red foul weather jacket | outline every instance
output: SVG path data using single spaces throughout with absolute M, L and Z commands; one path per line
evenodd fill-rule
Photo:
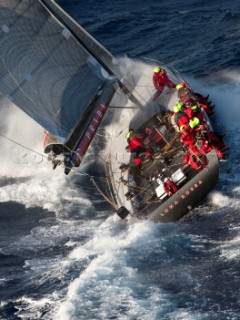
M 155 89 L 161 91 L 161 93 L 164 89 L 165 84 L 166 85 L 170 88 L 174 88 L 175 86 L 173 82 L 169 79 L 166 73 L 162 74 L 158 73 L 154 73 L 153 78 L 153 82 Z
M 143 145 L 141 141 L 139 140 L 141 140 L 145 137 L 141 136 L 137 136 L 139 137 L 131 137 L 128 139 L 129 151 L 131 152 L 137 148 L 138 147 L 143 147 Z

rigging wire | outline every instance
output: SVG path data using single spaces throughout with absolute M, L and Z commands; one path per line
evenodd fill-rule
M 98 191 L 109 204 L 116 210 L 118 209 L 117 204 L 114 203 L 109 197 L 105 195 L 101 189 L 100 189 L 95 180 L 93 176 L 90 180 L 91 180 L 91 181 L 94 185 Z
M 26 150 L 31 151 L 31 152 L 36 154 L 48 160 L 48 157 L 45 155 L 31 148 L 26 146 L 19 142 L 7 136 L 0 132 L 0 136 L 6 140 L 7 140 L 17 145 Z M 100 180 L 100 181 L 104 181 L 108 179 L 107 177 L 98 177 L 90 175 L 90 174 L 79 171 L 75 168 L 72 168 L 72 169 L 75 173 L 75 174 L 83 176 L 88 176 L 90 178 L 96 178 Z M 64 164 L 60 165 L 63 166 L 63 165 Z
M 25 149 L 41 156 L 47 159 L 47 156 L 37 151 L 32 149 L 29 147 L 25 146 L 19 142 L 16 141 L 12 139 L 1 133 L 0 132 L 0 136 L 5 139 Z
M 107 183 L 109 187 L 109 183 L 111 183 L 107 177 L 99 177 L 93 176 L 87 173 L 84 173 L 79 171 L 75 168 L 72 168 L 72 169 L 76 175 L 85 176 L 87 176 L 92 184 L 93 184 L 98 191 L 108 203 L 112 206 L 114 210 L 117 210 L 118 209 L 117 204 L 113 201 L 112 197 L 105 195 L 98 185 L 95 180 L 97 179 L 100 181 Z M 45 155 L 31 148 L 26 146 L 21 143 L 14 140 L 8 137 L 0 132 L 0 136 L 5 139 L 19 146 L 24 149 L 32 152 L 33 153 L 37 154 L 46 159 L 48 159 L 49 158 Z M 63 166 L 63 164 L 60 165 Z

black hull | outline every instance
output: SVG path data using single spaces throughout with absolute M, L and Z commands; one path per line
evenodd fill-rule
M 205 168 L 192 179 L 188 182 L 176 193 L 170 197 L 162 204 L 150 214 L 145 216 L 141 216 L 141 219 L 146 219 L 151 220 L 155 222 L 173 222 L 178 220 L 188 213 L 191 209 L 195 207 L 214 187 L 217 184 L 219 176 L 219 161 L 215 151 L 211 151 L 207 156 L 209 162 L 207 167 Z

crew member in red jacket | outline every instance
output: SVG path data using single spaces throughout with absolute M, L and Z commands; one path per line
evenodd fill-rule
M 211 150 L 215 150 L 219 159 L 222 159 L 224 156 L 224 151 L 228 150 L 227 149 L 221 138 L 220 139 L 219 135 L 205 128 L 206 129 L 201 131 L 204 132 L 198 138 L 201 145 L 202 150 L 206 153 L 210 152 Z
M 195 142 L 195 134 L 194 132 L 188 124 L 186 124 L 182 126 L 180 132 L 180 140 L 183 145 L 189 147 L 189 146 L 193 146 Z
M 194 92 L 183 82 L 175 86 L 178 91 L 178 96 L 183 103 L 184 104 L 188 103 L 186 102 L 191 102 L 195 101 L 195 105 L 196 103 L 206 111 L 208 115 L 212 115 L 214 113 L 213 110 L 213 106 L 210 105 L 210 102 L 208 102 L 208 96 L 205 97 L 197 93 Z
M 188 150 L 185 154 L 183 159 L 184 163 L 188 164 L 194 169 L 199 172 L 205 167 L 206 167 L 208 163 L 206 155 L 204 151 L 204 150 L 199 149 L 197 146 L 194 145 L 190 145 Z
M 165 178 L 164 181 L 164 191 L 170 196 L 178 191 L 178 187 L 176 185 L 171 179 L 167 178 Z
M 134 154 L 134 162 L 136 165 L 140 165 L 142 162 L 142 158 L 141 160 L 140 154 L 144 154 L 146 159 L 151 159 L 151 154 L 148 149 L 146 149 L 143 143 L 143 141 L 145 137 L 145 135 L 143 135 L 134 131 L 133 129 L 130 129 L 126 136 L 128 143 L 128 148 L 130 152 Z
M 175 84 L 169 79 L 167 74 L 165 70 L 159 67 L 155 67 L 154 70 L 153 78 L 153 82 L 154 86 L 157 91 L 155 95 L 153 100 L 157 99 L 158 96 L 163 92 L 165 85 L 169 87 L 170 88 L 175 88 Z

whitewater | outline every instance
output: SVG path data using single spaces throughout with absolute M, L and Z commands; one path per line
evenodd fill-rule
M 211 24 L 212 33 L 207 33 L 208 29 L 203 30 L 205 50 L 199 51 L 199 47 L 191 47 L 191 52 L 185 62 L 180 54 L 186 49 L 184 43 L 176 38 L 172 49 L 168 39 L 162 53 L 150 40 L 147 52 L 140 40 L 144 33 L 155 34 L 157 16 L 162 27 L 161 40 L 177 31 L 176 22 L 182 20 L 187 8 L 180 12 L 177 3 L 150 4 L 146 6 L 141 0 L 137 9 L 134 1 L 125 1 L 121 4 L 107 0 L 104 9 L 94 1 L 90 1 L 82 13 L 82 1 L 62 1 L 60 4 L 102 42 L 112 52 L 117 51 L 121 54 L 130 51 L 131 55 L 154 57 L 178 67 L 195 91 L 209 95 L 215 107 L 214 124 L 225 136 L 225 144 L 230 147 L 229 160 L 221 164 L 219 183 L 204 201 L 186 217 L 178 223 L 158 224 L 146 221 L 127 226 L 103 200 L 83 173 L 88 171 L 89 162 L 69 176 L 64 175 L 62 168 L 52 169 L 42 150 L 43 130 L 14 106 L 5 102 L 1 107 L 1 133 L 0 142 L 2 154 L 0 161 L 0 319 L 50 320 L 111 319 L 153 320 L 164 319 L 191 320 L 240 319 L 239 295 L 240 277 L 239 265 L 240 223 L 239 213 L 240 199 L 240 170 L 239 161 L 240 127 L 239 99 L 240 94 L 237 45 L 239 41 L 239 29 L 240 6 L 234 2 L 229 7 L 224 3 L 204 4 L 208 10 L 196 6 L 195 1 L 188 1 L 188 21 L 192 28 L 188 30 L 188 37 L 194 39 L 200 31 L 194 26 L 204 20 L 203 27 L 207 22 Z M 172 14 L 167 27 L 161 19 L 165 17 Z M 129 46 L 122 39 L 132 39 Z M 183 23 L 182 36 L 187 32 Z M 104 30 L 110 24 L 111 32 Z M 217 28 L 221 21 L 221 29 Z

